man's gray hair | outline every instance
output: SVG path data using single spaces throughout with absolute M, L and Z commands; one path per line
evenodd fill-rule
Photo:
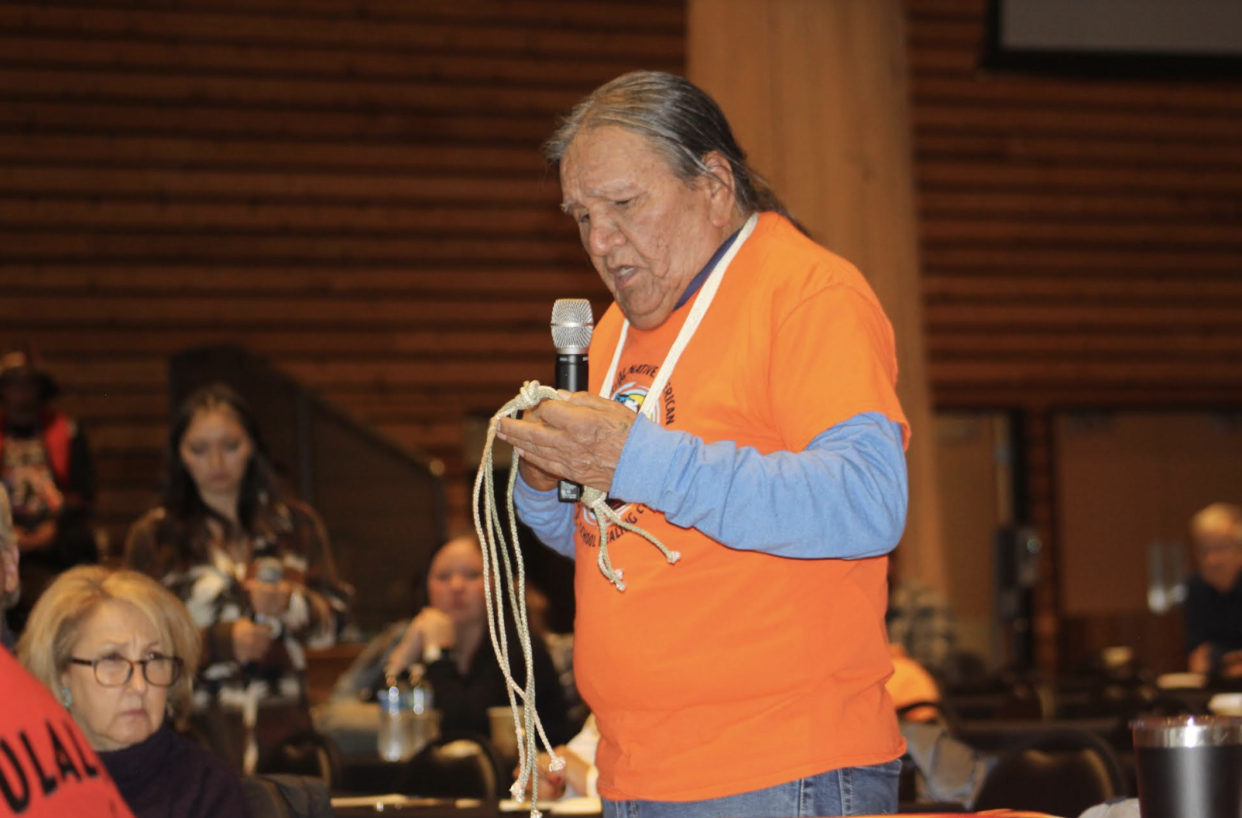
M 709 95 L 683 77 L 663 72 L 637 71 L 622 75 L 599 87 L 576 105 L 544 145 L 544 155 L 556 170 L 569 146 L 580 130 L 608 126 L 616 126 L 648 138 L 673 172 L 686 184 L 712 173 L 703 160 L 710 153 L 716 151 L 729 162 L 733 172 L 735 195 L 740 209 L 745 216 L 756 211 L 774 211 L 789 217 L 788 212 L 764 180 L 747 164 L 746 155 L 738 145 L 723 111 Z

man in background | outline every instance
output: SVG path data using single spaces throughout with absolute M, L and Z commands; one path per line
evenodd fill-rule
M 1227 503 L 1213 503 L 1200 511 L 1191 519 L 1191 531 L 1200 571 L 1188 580 L 1186 604 L 1186 646 L 1189 653 L 1189 668 L 1192 672 L 1216 674 L 1225 677 L 1242 677 L 1242 507 Z
M 76 422 L 50 404 L 59 392 L 59 385 L 38 363 L 31 348 L 14 348 L 0 357 L 0 479 L 9 494 L 17 545 L 22 555 L 21 574 L 25 592 L 15 613 L 13 625 L 20 630 L 25 617 L 44 587 L 60 572 L 77 564 L 97 561 L 98 555 L 88 523 L 94 492 L 94 472 L 88 446 Z

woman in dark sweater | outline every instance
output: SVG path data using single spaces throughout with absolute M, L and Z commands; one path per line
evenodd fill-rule
M 441 731 L 444 736 L 471 732 L 486 737 L 490 734 L 489 708 L 509 705 L 506 683 L 489 638 L 484 594 L 483 561 L 477 537 L 471 534 L 450 539 L 432 553 L 426 579 L 426 604 L 412 619 L 399 643 L 386 660 L 387 675 L 397 675 L 413 663 L 423 663 L 435 697 L 434 707 L 441 711 Z M 552 744 L 565 743 L 573 734 L 563 693 L 551 658 L 541 639 L 531 640 L 539 717 Z M 508 633 L 512 676 L 520 686 L 525 683 L 521 649 L 515 632 Z
M 36 602 L 19 645 L 19 659 L 61 700 L 98 754 L 136 818 L 248 817 L 249 811 L 240 780 L 221 759 L 176 735 L 168 723 L 168 714 L 187 714 L 191 704 L 191 682 L 197 669 L 201 650 L 199 632 L 185 607 L 174 595 L 150 578 L 134 571 L 114 571 L 98 566 L 82 566 L 60 575 Z

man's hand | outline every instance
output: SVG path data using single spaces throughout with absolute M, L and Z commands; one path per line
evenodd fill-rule
M 1242 650 L 1233 650 L 1222 655 L 1219 668 L 1221 675 L 1227 678 L 1237 678 L 1242 677 Z
M 545 491 L 555 487 L 557 479 L 565 479 L 606 492 L 610 489 L 616 467 L 635 418 L 634 412 L 617 402 L 579 391 L 569 396 L 568 400 L 546 400 L 520 420 L 503 418 L 497 425 L 497 436 L 514 446 L 522 456 L 522 477 L 533 488 Z
M 452 648 L 456 641 L 456 628 L 450 617 L 439 609 L 429 606 L 420 611 L 410 622 L 401 640 L 390 655 L 386 668 L 386 675 L 398 675 L 406 670 L 409 666 L 422 659 L 426 647 L 432 645 L 442 648 Z
M 553 771 L 550 769 L 551 757 L 545 752 L 539 752 L 536 761 L 540 772 L 538 786 L 537 801 L 552 801 L 561 799 L 565 794 L 567 782 L 562 772 Z M 521 773 L 521 766 L 514 768 L 513 776 L 516 782 Z M 556 748 L 556 752 L 563 756 L 566 749 L 562 746 Z
M 557 488 L 559 477 L 532 464 L 528 458 L 524 457 L 519 462 L 519 470 L 523 480 L 530 487 L 538 491 L 549 491 Z M 540 412 L 545 405 L 556 401 L 545 399 L 534 407 L 523 412 L 523 420 L 529 423 L 542 423 Z M 503 439 L 498 426 L 497 431 L 497 436 Z
M 249 596 L 255 614 L 273 619 L 279 619 L 288 608 L 291 594 L 293 589 L 291 584 L 284 580 L 274 583 L 262 582 L 253 578 L 245 581 L 244 586 Z
M 235 621 L 232 631 L 233 648 L 234 656 L 238 662 L 243 663 L 260 660 L 266 655 L 272 644 L 272 634 L 268 627 L 244 618 Z
M 1198 645 L 1189 655 L 1188 660 L 1188 670 L 1193 673 L 1208 674 L 1211 669 L 1211 645 L 1207 643 Z

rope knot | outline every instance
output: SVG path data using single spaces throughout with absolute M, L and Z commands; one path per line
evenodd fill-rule
M 537 380 L 525 381 L 519 393 L 518 408 L 522 410 L 533 408 L 542 400 L 544 396 L 542 392 L 548 388 L 542 386 Z

